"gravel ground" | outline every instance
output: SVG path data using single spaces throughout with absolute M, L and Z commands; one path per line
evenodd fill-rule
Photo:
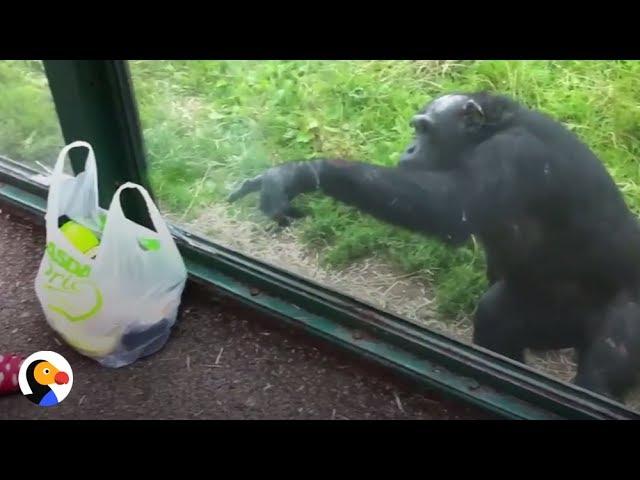
M 211 291 L 190 284 L 185 293 L 181 318 L 165 348 L 153 356 L 121 369 L 109 370 L 77 354 L 62 344 L 46 324 L 33 290 L 33 280 L 40 262 L 44 241 L 43 229 L 9 213 L 4 206 L 0 218 L 0 313 L 0 353 L 16 352 L 26 355 L 39 350 L 54 350 L 66 357 L 74 370 L 74 385 L 70 394 L 60 406 L 50 409 L 38 408 L 19 394 L 0 398 L 0 419 L 486 419 L 488 415 L 466 406 L 442 399 L 436 393 L 419 391 L 414 385 L 395 378 L 383 370 L 278 323 L 230 300 L 218 298 Z

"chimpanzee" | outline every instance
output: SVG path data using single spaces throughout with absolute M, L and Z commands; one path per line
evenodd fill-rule
M 522 362 L 525 349 L 543 350 L 575 347 L 578 357 L 577 385 L 620 400 L 636 382 L 640 361 L 640 225 L 602 163 L 576 135 L 554 119 L 507 96 L 489 92 L 451 93 L 434 99 L 410 120 L 416 135 L 395 168 L 338 159 L 317 159 L 286 163 L 246 181 L 228 197 L 230 202 L 259 190 L 261 211 L 284 225 L 301 214 L 289 202 L 299 194 L 316 190 L 388 223 L 437 238 L 451 245 L 460 245 L 475 235 L 487 253 L 489 289 L 480 300 L 474 316 L 474 343 Z

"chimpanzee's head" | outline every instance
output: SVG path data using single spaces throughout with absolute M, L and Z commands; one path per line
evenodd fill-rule
M 511 101 L 503 97 L 482 92 L 483 93 L 457 93 L 440 96 L 429 103 L 411 119 L 411 125 L 415 131 L 414 139 L 400 159 L 399 166 L 405 168 L 443 170 L 456 168 L 464 151 L 496 131 L 506 120 L 517 106 Z

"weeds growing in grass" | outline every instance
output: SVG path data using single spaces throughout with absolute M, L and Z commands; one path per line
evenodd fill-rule
M 408 120 L 414 112 L 432 97 L 451 90 L 489 89 L 506 93 L 563 121 L 600 155 L 636 213 L 640 213 L 640 156 L 640 61 L 301 61 L 133 61 L 131 67 L 143 126 L 152 183 L 164 208 L 189 218 L 224 198 L 232 184 L 277 163 L 317 156 L 341 156 L 383 165 L 394 165 L 411 136 Z M 383 224 L 316 194 L 300 200 L 311 215 L 298 223 L 302 241 L 327 247 L 322 261 L 335 267 L 374 253 L 385 256 L 408 272 L 418 271 L 435 286 L 439 310 L 448 318 L 470 313 L 485 285 L 483 253 L 473 245 L 453 250 L 434 241 Z M 62 141 L 39 62 L 0 62 L 0 152 L 25 161 L 54 159 Z M 231 207 L 244 215 L 255 215 L 255 196 Z

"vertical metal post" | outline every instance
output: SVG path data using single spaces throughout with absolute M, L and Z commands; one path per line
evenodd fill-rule
M 152 193 L 149 188 L 141 129 L 127 62 L 112 60 L 45 60 L 44 66 L 64 137 L 67 143 L 78 140 L 85 140 L 93 145 L 97 157 L 100 205 L 107 208 L 116 189 L 123 183 L 130 181 L 140 184 Z M 123 199 L 123 208 L 130 219 L 145 225 L 149 225 L 146 209 L 140 197 L 136 195 Z M 72 152 L 71 161 L 75 173 L 83 169 L 82 160 L 76 156 L 81 152 Z

